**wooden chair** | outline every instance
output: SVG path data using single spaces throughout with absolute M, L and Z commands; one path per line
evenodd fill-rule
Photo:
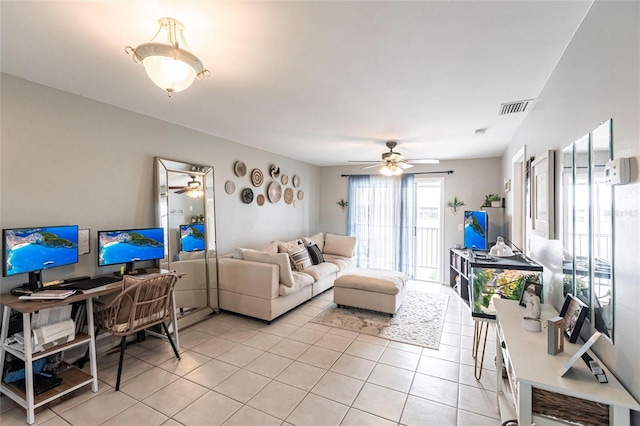
M 96 327 L 118 336 L 122 336 L 120 346 L 120 354 L 116 385 L 115 390 L 119 390 L 124 355 L 127 337 L 154 326 L 161 324 L 177 359 L 180 360 L 180 356 L 166 324 L 171 319 L 172 296 L 178 277 L 175 272 L 170 272 L 139 278 L 128 276 L 124 278 L 123 290 L 111 300 L 103 301 L 99 299 L 94 300 L 94 317 Z

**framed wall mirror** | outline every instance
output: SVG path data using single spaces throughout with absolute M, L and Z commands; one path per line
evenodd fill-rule
M 563 150 L 562 161 L 562 199 L 563 293 L 575 295 L 590 308 L 588 321 L 609 340 L 613 342 L 614 323 L 613 226 L 613 206 L 612 187 L 604 182 L 604 167 L 607 161 L 612 158 L 612 120 L 608 120 L 580 139 Z M 589 333 L 591 328 L 586 326 L 584 332 Z
M 218 310 L 217 283 L 217 258 L 214 191 L 214 172 L 212 166 L 201 165 L 160 158 L 156 158 L 156 207 L 158 224 L 165 230 L 165 256 L 160 265 L 162 269 L 175 270 L 182 275 L 175 288 L 175 301 L 179 327 L 185 327 L 201 320 Z

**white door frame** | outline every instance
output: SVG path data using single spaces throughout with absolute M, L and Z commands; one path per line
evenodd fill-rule
M 524 145 L 512 158 L 511 184 L 512 194 L 511 222 L 510 239 L 515 246 L 526 253 L 528 249 L 526 243 L 526 200 L 525 191 L 526 145 Z

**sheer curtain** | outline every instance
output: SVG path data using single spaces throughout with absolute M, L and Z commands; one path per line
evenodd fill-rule
M 349 176 L 348 199 L 349 205 L 347 227 L 349 235 L 355 235 L 358 239 L 356 258 L 357 266 L 364 268 L 380 268 L 401 271 L 413 278 L 416 272 L 415 237 L 415 187 L 413 175 L 408 174 L 398 177 L 386 177 L 373 175 Z

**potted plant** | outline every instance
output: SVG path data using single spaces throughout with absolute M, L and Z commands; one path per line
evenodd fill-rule
M 343 200 L 345 199 L 341 199 L 335 204 L 339 205 L 343 213 L 345 211 L 348 206 L 348 201 Z
M 502 202 L 501 204 L 502 198 L 497 194 L 487 194 L 489 195 L 485 195 L 485 200 L 482 206 L 480 207 L 502 207 Z
M 457 199 L 457 196 L 454 196 L 454 199 L 452 200 L 447 201 L 447 207 L 449 207 L 454 215 L 457 213 L 458 208 L 465 205 L 464 201 Z

